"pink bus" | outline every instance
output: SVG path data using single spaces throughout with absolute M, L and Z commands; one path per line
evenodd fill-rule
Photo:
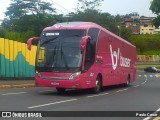
M 130 43 L 100 26 L 94 23 L 88 22 L 68 22 L 64 23 L 60 23 L 44 29 L 40 37 L 34 37 L 29 39 L 27 43 L 28 43 L 28 49 L 31 49 L 32 41 L 35 40 L 39 40 L 37 51 L 35 70 L 36 69 L 35 77 L 35 81 L 37 86 L 46 87 L 52 87 L 56 88 L 58 92 L 65 92 L 66 89 L 84 89 L 91 88 L 94 93 L 99 93 L 101 88 L 105 86 L 124 84 L 127 86 L 131 83 L 135 81 L 136 71 L 135 65 L 136 59 L 136 47 Z

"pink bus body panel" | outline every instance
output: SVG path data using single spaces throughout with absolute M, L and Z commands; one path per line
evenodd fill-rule
M 82 23 L 84 24 L 78 25 L 67 25 L 57 26 L 55 25 L 51 27 L 45 28 L 44 31 L 48 30 L 67 29 L 83 29 L 88 31 L 91 28 L 97 28 L 101 31 L 100 32 L 97 44 L 95 59 L 94 63 L 89 70 L 85 72 L 80 74 L 80 75 L 73 79 L 69 79 L 70 77 L 73 73 L 58 73 L 50 72 L 36 73 L 35 75 L 36 85 L 39 86 L 47 87 L 66 88 L 70 88 L 81 89 L 92 88 L 96 86 L 96 79 L 98 75 L 102 75 L 102 86 L 106 86 L 119 84 L 126 83 L 129 75 L 130 79 L 130 83 L 135 81 L 136 71 L 135 65 L 136 59 L 136 47 L 131 44 L 118 36 L 112 33 L 98 25 L 94 23 L 86 22 Z M 99 61 L 103 62 L 101 63 L 97 62 Z

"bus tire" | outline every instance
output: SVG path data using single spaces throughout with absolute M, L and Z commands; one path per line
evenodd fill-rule
M 100 77 L 98 76 L 96 79 L 96 85 L 94 89 L 93 87 L 93 91 L 96 95 L 97 94 L 100 92 L 102 86 L 102 82 Z
M 64 88 L 56 88 L 56 89 L 59 93 L 63 93 L 67 90 Z
M 127 80 L 125 84 L 125 87 L 129 87 L 130 85 L 130 75 L 128 75 Z

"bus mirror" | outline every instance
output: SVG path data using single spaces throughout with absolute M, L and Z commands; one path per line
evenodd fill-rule
M 81 51 L 85 50 L 86 48 L 87 42 L 92 39 L 91 38 L 90 36 L 84 36 L 83 38 L 82 36 L 81 44 L 81 48 L 80 46 Z
M 36 41 L 40 39 L 40 37 L 31 37 L 33 38 L 29 38 L 27 41 L 27 46 L 28 50 L 31 50 L 32 42 L 32 41 Z

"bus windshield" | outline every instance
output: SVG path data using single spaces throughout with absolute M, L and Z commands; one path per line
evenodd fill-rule
M 39 72 L 45 71 L 43 72 L 50 71 L 59 71 L 63 70 L 67 71 L 80 69 L 82 61 L 82 53 L 80 49 L 80 42 L 83 36 L 85 36 L 85 30 L 56 30 L 52 31 L 44 31 L 41 36 L 41 40 L 40 40 L 37 53 L 36 64 L 36 70 L 41 71 Z

